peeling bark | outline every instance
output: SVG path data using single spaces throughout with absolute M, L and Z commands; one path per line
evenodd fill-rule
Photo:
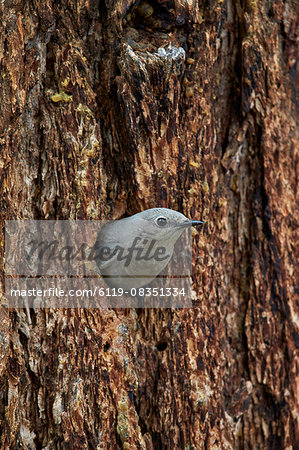
M 298 152 L 296 146 L 296 72 L 298 3 L 290 0 L 225 1 L 151 0 L 139 3 L 131 1 L 25 2 L 1 2 L 0 53 L 0 146 L 1 285 L 4 293 L 4 220 L 9 219 L 117 219 L 151 207 L 168 207 L 182 212 L 188 217 L 208 221 L 203 231 L 194 237 L 194 307 L 189 309 L 109 310 L 16 310 L 0 309 L 0 448 L 98 448 L 194 449 L 239 448 L 295 448 L 297 442 L 298 308 L 296 289 L 298 250 Z

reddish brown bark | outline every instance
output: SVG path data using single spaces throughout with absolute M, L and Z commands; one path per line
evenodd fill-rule
M 0 374 L 1 378 L 0 431 L 1 448 L 186 448 L 296 448 L 298 407 L 297 386 L 298 308 L 295 285 L 298 255 L 298 209 L 297 205 L 298 155 L 296 147 L 296 20 L 299 8 L 295 1 L 208 1 L 195 4 L 190 1 L 116 2 L 31 2 L 21 1 L 1 3 L 0 54 L 1 69 L 0 162 L 1 220 L 26 218 L 47 219 L 116 219 L 152 207 L 161 206 L 179 210 L 189 217 L 207 220 L 204 230 L 194 237 L 194 308 L 178 310 L 49 310 L 11 311 L 4 307 L 0 311 Z M 1 265 L 4 284 L 4 226 L 1 233 Z

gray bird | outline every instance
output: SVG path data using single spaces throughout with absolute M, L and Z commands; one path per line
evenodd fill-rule
M 123 219 L 111 222 L 103 226 L 98 235 L 96 244 L 97 254 L 96 262 L 105 281 L 108 286 L 128 290 L 145 286 L 155 279 L 168 264 L 173 254 L 175 244 L 186 228 L 203 224 L 203 222 L 189 219 L 179 212 L 165 208 L 153 208 Z

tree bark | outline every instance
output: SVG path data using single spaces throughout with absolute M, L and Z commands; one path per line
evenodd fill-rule
M 141 449 L 294 448 L 298 442 L 298 368 L 298 304 L 296 300 L 296 277 L 298 254 L 298 152 L 296 148 L 296 22 L 299 4 L 293 0 L 208 0 L 196 3 L 189 0 L 151 0 L 147 2 L 90 0 L 59 2 L 53 0 L 34 2 L 20 0 L 1 2 L 0 48 L 1 78 L 0 145 L 0 190 L 2 301 L 0 312 L 0 443 L 2 449 L 94 449 Z M 193 309 L 78 309 L 10 310 L 4 306 L 4 221 L 8 219 L 115 219 L 157 206 L 178 210 L 191 218 L 208 221 L 204 229 L 194 237 Z

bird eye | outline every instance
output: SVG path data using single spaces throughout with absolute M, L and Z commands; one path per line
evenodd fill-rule
M 158 217 L 156 220 L 157 225 L 161 227 L 164 227 L 166 225 L 167 221 L 168 220 L 164 217 Z

